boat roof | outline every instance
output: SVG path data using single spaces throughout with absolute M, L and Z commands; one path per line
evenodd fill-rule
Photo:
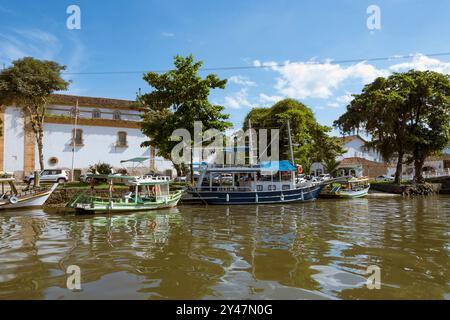
M 134 158 L 133 158 L 125 160 L 121 160 L 120 163 L 125 163 L 129 162 L 140 163 L 144 162 L 150 159 L 149 157 L 136 157 Z
M 207 167 L 207 171 L 213 172 L 230 173 L 237 173 L 260 172 L 274 172 L 283 171 L 283 172 L 290 171 L 297 171 L 297 167 L 293 165 L 290 161 L 286 160 L 279 161 L 265 161 L 253 166 L 244 166 L 246 165 L 241 166 L 219 167 Z
M 150 185 L 167 184 L 171 182 L 171 178 L 167 176 L 151 177 L 152 176 L 146 177 L 130 176 L 126 175 L 114 174 L 88 174 L 87 177 L 94 178 L 112 180 L 125 180 L 127 184 L 136 185 Z

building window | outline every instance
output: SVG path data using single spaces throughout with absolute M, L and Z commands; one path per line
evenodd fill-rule
M 113 119 L 116 120 L 121 120 L 121 112 L 119 111 L 114 111 L 113 115 Z
M 94 119 L 101 118 L 101 111 L 98 109 L 94 109 L 92 112 L 92 118 Z
M 117 137 L 117 142 L 116 146 L 119 147 L 127 147 L 127 132 L 120 131 L 122 132 L 118 132 Z
M 72 132 L 72 144 L 75 144 L 75 146 L 83 146 L 83 133 L 82 129 L 73 129 Z
M 73 117 L 77 116 L 78 118 L 80 114 L 80 110 L 78 108 L 74 107 L 72 108 L 71 108 L 70 112 L 70 116 Z

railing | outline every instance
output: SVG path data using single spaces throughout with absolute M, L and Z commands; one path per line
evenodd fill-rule
M 205 186 L 203 187 L 194 187 L 190 188 L 190 190 L 197 191 L 207 191 L 226 192 L 234 192 L 238 191 L 242 192 L 247 191 L 251 191 L 253 190 L 249 187 L 213 187 Z
M 446 168 L 448 169 L 437 170 L 431 173 L 424 173 L 423 176 L 425 178 L 432 178 L 437 177 L 450 176 L 450 168 Z
M 425 172 L 422 174 L 423 178 L 427 179 L 432 178 L 436 178 L 448 176 L 450 177 L 450 168 L 445 168 L 447 169 L 436 170 L 432 172 L 429 173 Z M 414 174 L 409 174 L 411 175 L 402 175 L 402 179 L 407 180 L 413 180 L 414 178 Z

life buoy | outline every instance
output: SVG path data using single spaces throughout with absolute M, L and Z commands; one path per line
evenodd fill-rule
M 298 174 L 302 174 L 304 171 L 301 165 L 297 165 L 297 172 Z
M 14 204 L 18 203 L 18 198 L 13 196 L 14 197 L 10 197 L 9 200 L 9 202 L 12 204 Z

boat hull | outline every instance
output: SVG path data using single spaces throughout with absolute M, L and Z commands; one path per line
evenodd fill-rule
M 19 198 L 17 203 L 6 203 L 0 204 L 0 210 L 5 209 L 27 208 L 30 207 L 42 207 L 53 192 L 56 188 L 58 184 L 55 184 L 49 191 L 38 194 L 27 196 L 20 198 Z
M 328 192 L 322 192 L 319 197 L 328 198 L 341 198 L 346 199 L 359 198 L 363 197 L 367 195 L 370 188 L 371 187 L 356 191 L 348 191 Z
M 290 190 L 278 191 L 245 192 L 233 191 L 200 191 L 190 190 L 186 191 L 194 198 L 197 198 L 203 202 L 212 205 L 235 205 L 258 204 L 270 204 L 309 201 L 317 199 L 323 186 L 318 185 L 309 187 Z
M 180 193 L 170 199 L 166 202 L 157 202 L 135 203 L 131 202 L 127 203 L 115 203 L 101 202 L 95 201 L 91 203 L 78 203 L 68 206 L 74 209 L 77 213 L 84 214 L 90 214 L 110 212 L 128 212 L 145 211 L 170 208 L 177 206 L 182 194 Z

